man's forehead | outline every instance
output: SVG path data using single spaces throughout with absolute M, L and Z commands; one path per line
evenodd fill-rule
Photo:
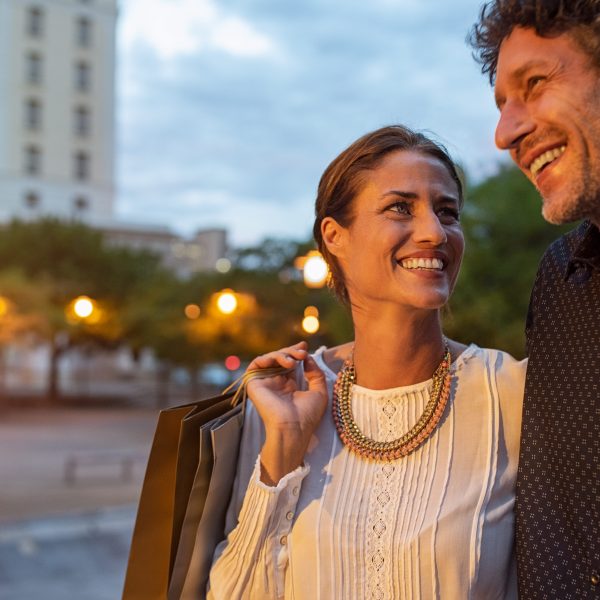
M 518 83 L 529 71 L 542 68 L 556 67 L 562 65 L 567 66 L 576 55 L 588 60 L 587 56 L 575 41 L 571 34 L 566 33 L 551 37 L 538 36 L 533 29 L 516 28 L 503 40 L 499 50 L 495 84 L 496 95 L 502 95 L 502 91 L 505 86 Z

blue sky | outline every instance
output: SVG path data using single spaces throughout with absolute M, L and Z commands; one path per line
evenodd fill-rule
M 320 174 L 337 153 L 362 134 L 383 125 L 398 122 L 435 133 L 475 181 L 495 171 L 503 157 L 492 144 L 496 113 L 489 85 L 472 58 L 464 38 L 478 11 L 481 0 L 369 0 L 302 0 L 298 2 L 250 0 L 122 0 L 118 28 L 118 188 L 117 215 L 125 220 L 166 225 L 185 235 L 202 228 L 226 227 L 233 245 L 255 244 L 265 236 L 307 238 L 311 229 L 314 195 Z

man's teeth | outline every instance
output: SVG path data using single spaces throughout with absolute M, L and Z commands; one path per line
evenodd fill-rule
M 408 269 L 424 269 L 443 270 L 443 264 L 442 260 L 435 258 L 430 259 L 428 258 L 408 258 L 401 261 L 401 267 Z
M 545 152 L 539 156 L 531 163 L 530 168 L 531 174 L 535 177 L 540 170 L 547 164 L 551 162 L 565 152 L 566 146 L 563 146 L 549 150 Z

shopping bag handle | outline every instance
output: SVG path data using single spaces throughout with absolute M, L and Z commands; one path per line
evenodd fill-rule
M 269 367 L 271 368 L 256 369 L 248 370 L 228 386 L 223 392 L 223 395 L 235 389 L 235 392 L 231 400 L 232 407 L 234 407 L 241 402 L 244 403 L 247 397 L 247 392 L 246 388 L 249 381 L 253 379 L 259 379 L 271 377 L 278 375 L 283 375 L 291 373 L 295 371 L 295 367 L 285 368 L 287 367 Z

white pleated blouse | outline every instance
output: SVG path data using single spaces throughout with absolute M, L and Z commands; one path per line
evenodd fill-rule
M 332 600 L 469 599 L 491 600 L 516 598 L 513 546 L 513 508 L 518 457 L 525 364 L 500 351 L 483 349 L 471 344 L 451 366 L 451 395 L 440 424 L 430 438 L 411 455 L 388 463 L 371 462 L 354 455 L 340 442 L 329 410 L 318 427 L 305 458 L 305 464 L 283 478 L 275 488 L 261 484 L 258 457 L 264 438 L 264 426 L 251 405 L 247 412 L 237 476 L 227 518 L 227 538 L 217 548 L 209 582 L 209 600 L 260 599 Z M 377 392 L 357 385 L 353 387 L 352 408 L 359 427 L 370 438 L 387 441 L 398 438 L 415 424 L 429 400 L 431 381 Z M 330 392 L 336 376 L 323 362 L 321 349 L 314 357 L 326 376 Z

